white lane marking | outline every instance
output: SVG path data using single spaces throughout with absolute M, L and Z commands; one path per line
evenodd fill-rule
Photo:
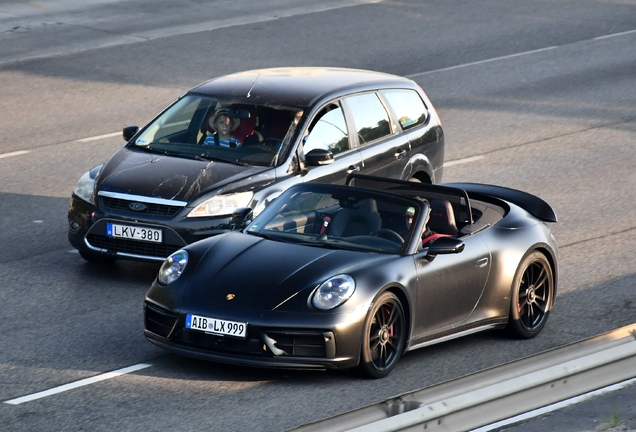
M 485 158 L 485 156 L 472 156 L 474 157 L 470 157 L 462 159 L 452 161 L 444 163 L 444 168 L 457 165 L 474 162 Z
M 95 376 L 90 378 L 84 379 L 57 387 L 44 391 L 21 397 L 5 401 L 3 402 L 7 404 L 17 405 L 63 392 L 109 379 L 150 367 L 153 365 L 142 363 Z
M 121 136 L 122 132 L 114 132 L 112 133 L 90 137 L 77 140 L 77 142 L 85 143 L 114 137 L 119 136 Z
M 615 37 L 620 36 L 636 33 L 636 30 L 632 30 L 630 31 L 626 31 L 624 32 L 607 35 L 596 37 L 591 40 L 601 40 Z
M 24 151 L 17 151 L 8 153 L 0 154 L 0 159 L 9 157 L 16 156 L 29 153 L 31 151 L 22 150 Z
M 114 132 L 112 133 L 90 137 L 76 140 L 76 142 L 85 143 L 96 141 L 104 139 L 111 138 L 118 136 L 121 136 L 122 132 Z M 23 149 L 22 151 L 18 151 L 0 154 L 0 159 L 21 155 L 26 154 L 31 152 Z
M 509 425 L 530 419 L 564 408 L 580 403 L 593 398 L 619 390 L 626 388 L 636 383 L 636 378 L 635 378 L 612 385 L 568 399 L 513 417 L 488 425 L 473 430 L 470 432 L 486 432 L 500 428 Z
M 417 77 L 422 76 L 429 74 L 448 71 L 467 67 L 489 63 L 512 58 L 533 54 L 541 52 L 555 49 L 561 46 L 551 46 L 543 48 L 514 54 L 512 54 L 478 61 L 466 63 L 448 67 L 424 72 L 408 75 L 407 74 L 405 78 L 414 79 Z
M 101 135 L 80 139 L 76 140 L 76 142 L 85 143 L 101 140 L 118 136 L 121 136 L 122 132 L 115 132 L 107 134 Z M 0 159 L 16 156 L 24 154 L 30 153 L 30 151 L 22 150 L 24 151 L 17 151 L 8 153 L 0 154 Z
M 636 33 L 636 30 L 622 32 L 596 37 L 589 39 L 566 43 L 561 45 L 547 47 L 534 50 L 487 59 L 448 67 L 434 70 L 417 73 L 404 76 L 407 78 L 412 79 L 429 74 L 448 71 L 472 66 L 485 64 L 498 61 L 505 60 L 517 57 L 530 55 L 563 47 L 583 42 L 595 40 L 594 41 L 606 39 L 628 35 Z

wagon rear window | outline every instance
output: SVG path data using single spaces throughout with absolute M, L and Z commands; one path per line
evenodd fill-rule
M 391 90 L 383 92 L 383 95 L 386 99 L 397 117 L 401 127 L 405 130 L 412 128 L 425 123 L 427 119 L 428 112 L 424 103 L 418 93 L 412 90 Z

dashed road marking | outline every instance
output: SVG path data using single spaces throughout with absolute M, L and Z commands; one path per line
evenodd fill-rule
M 60 386 L 44 391 L 5 401 L 6 404 L 17 405 L 67 391 L 98 382 L 114 378 L 143 369 L 153 366 L 150 364 L 141 363 L 139 364 L 102 374 L 89 378 L 84 379 L 71 383 Z
M 636 30 L 628 31 L 601 36 L 583 40 L 567 43 L 560 45 L 551 46 L 533 50 L 496 57 L 462 64 L 447 67 L 433 70 L 416 73 L 404 76 L 407 78 L 412 79 L 429 74 L 444 72 L 467 67 L 485 64 L 508 59 L 535 54 L 556 49 L 567 46 L 589 41 L 596 41 L 634 34 Z
M 474 156 L 470 157 L 446 162 L 444 164 L 445 169 L 447 167 L 463 164 L 469 163 L 484 159 L 486 157 L 484 156 Z
M 0 159 L 16 156 L 29 153 L 31 151 L 22 150 L 24 151 L 18 151 L 1 154 L 0 155 Z
M 110 138 L 118 136 L 121 136 L 122 132 L 115 132 L 107 134 L 101 135 L 85 138 L 77 140 L 77 142 L 84 143 Z

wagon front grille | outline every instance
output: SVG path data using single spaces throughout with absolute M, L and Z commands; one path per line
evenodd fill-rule
M 89 233 L 86 237 L 87 241 L 92 247 L 120 253 L 124 253 L 147 257 L 152 257 L 164 259 L 182 247 L 183 244 L 176 245 L 172 244 L 160 244 L 115 238 L 111 238 L 104 235 Z
M 144 203 L 147 207 L 140 211 L 134 211 L 128 206 L 132 203 L 138 201 L 115 198 L 104 196 L 100 196 L 100 201 L 103 208 L 123 213 L 134 215 L 146 215 L 170 217 L 175 215 L 184 207 L 177 205 L 170 205 L 151 203 Z

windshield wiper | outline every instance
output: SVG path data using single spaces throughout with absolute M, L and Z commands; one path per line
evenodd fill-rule
M 133 148 L 145 151 L 146 152 L 159 154 L 164 155 L 169 155 L 169 152 L 166 150 L 161 150 L 154 148 L 149 145 L 145 146 L 137 146 L 133 147 Z
M 271 235 L 256 231 L 246 231 L 246 233 L 252 235 L 266 239 L 275 241 L 278 239 L 274 239 Z
M 198 160 L 210 162 L 218 162 L 229 163 L 234 164 L 240 166 L 250 166 L 249 164 L 235 160 L 216 157 L 205 155 L 198 154 L 194 157 L 197 161 Z
M 257 236 L 268 240 L 285 243 L 294 244 L 301 244 L 293 240 L 295 240 L 296 239 L 290 238 L 285 237 L 287 236 L 281 235 L 282 236 L 267 234 L 262 232 L 256 231 L 246 231 L 247 234 L 249 234 Z
M 139 146 L 134 148 L 140 149 L 146 152 L 160 154 L 164 156 L 178 157 L 183 158 L 192 159 L 197 156 L 191 153 L 181 152 L 171 150 L 154 148 L 149 145 L 147 146 Z
M 329 240 L 320 238 L 314 241 L 305 241 L 301 243 L 295 243 L 300 245 L 319 247 L 330 249 L 339 250 L 362 251 L 371 251 L 378 252 L 382 250 L 374 247 L 346 242 L 346 241 L 330 238 Z

